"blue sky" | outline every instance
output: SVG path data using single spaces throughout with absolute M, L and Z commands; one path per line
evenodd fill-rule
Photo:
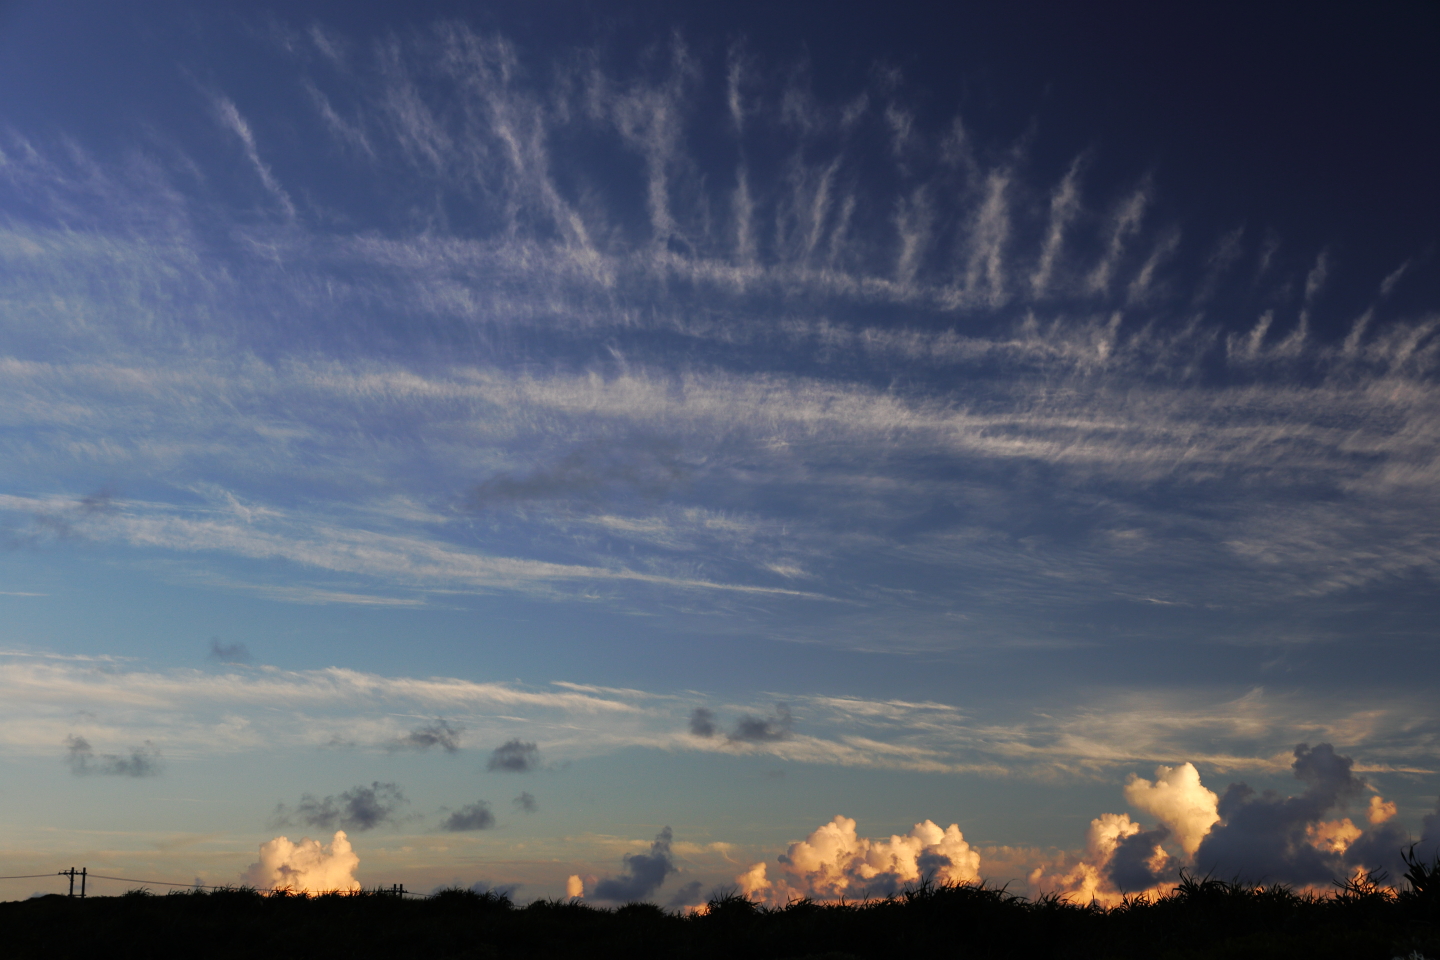
M 1434 608 L 1440 562 L 1436 92 L 1422 70 L 1437 18 L 1418 4 L 1292 20 L 1224 8 L 1204 17 L 1123 5 L 1094 20 L 1058 4 L 957 9 L 936 23 L 922 9 L 632 5 L 18 4 L 0 5 L 0 520 L 1 848 L 13 874 L 69 867 L 160 879 L 263 882 L 264 842 L 347 833 L 358 868 L 330 847 L 315 855 L 358 883 L 516 884 L 517 897 L 635 895 L 678 904 L 725 882 L 765 896 L 878 892 L 924 864 L 1103 899 L 1190 865 L 1310 883 L 1311 870 L 1385 866 L 1362 851 L 1439 834 Z M 1235 853 L 1253 798 L 1230 783 L 1325 798 L 1262 865 Z

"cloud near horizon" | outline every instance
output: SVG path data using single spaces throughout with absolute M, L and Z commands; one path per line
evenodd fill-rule
M 1118 903 L 1125 895 L 1169 890 L 1183 868 L 1201 876 L 1219 876 L 1253 884 L 1282 884 L 1323 891 L 1361 871 L 1395 883 L 1404 872 L 1401 856 L 1412 838 L 1394 819 L 1396 807 L 1375 793 L 1365 805 L 1358 802 L 1370 786 L 1353 772 L 1354 760 L 1336 753 L 1330 743 L 1295 746 L 1291 773 L 1306 786 L 1301 793 L 1287 797 L 1268 790 L 1260 794 L 1243 782 L 1232 783 L 1221 797 L 1204 787 L 1193 764 L 1157 768 L 1154 783 L 1132 775 L 1123 790 L 1128 802 L 1161 822 L 1149 831 L 1125 814 L 1106 813 L 1091 822 L 1083 855 L 1068 855 L 1033 869 L 1028 882 L 1037 893 L 1065 895 L 1083 902 Z M 1342 814 L 1353 805 L 1366 816 L 1361 826 Z
M 171 758 L 315 749 L 339 742 L 384 755 L 434 726 L 409 727 L 401 722 L 406 716 L 445 716 L 448 729 L 482 742 L 500 742 L 487 759 L 486 768 L 507 774 L 537 769 L 539 744 L 528 738 L 543 730 L 547 754 L 556 762 L 608 755 L 627 746 L 666 752 L 756 753 L 783 761 L 831 766 L 991 776 L 1103 776 L 1126 767 L 1184 755 L 1218 772 L 1278 772 L 1290 767 L 1289 746 L 1300 740 L 1364 740 L 1365 771 L 1429 775 L 1435 770 L 1428 746 L 1438 727 L 1425 721 L 1429 701 L 1387 697 L 1310 705 L 1257 687 L 1237 697 L 1233 690 L 1097 692 L 1089 698 L 1055 702 L 1048 716 L 1018 715 L 996 708 L 966 711 L 947 703 L 785 694 L 786 713 L 775 712 L 773 694 L 756 703 L 716 703 L 715 707 L 695 707 L 695 697 L 558 682 L 542 686 L 446 678 L 391 677 L 342 669 L 287 671 L 266 667 L 223 673 L 183 669 L 152 671 L 117 662 L 97 671 L 91 663 L 10 651 L 0 655 L 0 747 L 20 755 L 53 756 L 54 743 L 76 735 L 75 711 L 103 715 L 80 726 L 86 743 L 164 742 Z M 751 718 L 776 737 L 735 740 L 721 728 L 720 717 Z M 712 726 L 710 737 L 693 733 L 697 717 Z M 147 749 L 140 768 L 150 773 L 158 756 Z M 1198 827 L 1176 823 L 1180 836 L 1192 837 Z M 1176 787 L 1156 780 L 1157 792 Z
M 262 890 L 290 890 L 296 892 L 320 893 L 334 891 L 358 891 L 362 887 L 353 875 L 359 864 L 359 857 L 354 852 L 345 832 L 337 830 L 328 846 L 307 838 L 295 843 L 282 835 L 260 845 L 259 859 L 242 874 L 242 882 Z

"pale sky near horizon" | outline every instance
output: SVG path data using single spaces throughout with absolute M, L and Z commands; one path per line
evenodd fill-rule
M 1093 819 L 1124 812 L 1180 864 L 1307 883 L 1321 870 L 1383 865 L 1359 850 L 1440 834 L 1437 583 L 1440 572 L 1440 98 L 1425 56 L 1440 36 L 1433 5 L 1316 9 L 1304 20 L 1239 5 L 1182 11 L 1119 3 L 1098 16 L 1062 4 L 902 5 L 567 3 L 76 3 L 0 2 L 0 875 L 68 869 L 179 881 L 238 882 L 271 838 L 350 836 L 362 883 L 508 885 L 519 898 L 623 892 L 679 905 L 777 855 L 840 815 L 871 839 L 957 823 L 987 878 L 1132 877 L 1109 850 L 1082 852 Z M 1126 781 L 1190 763 L 1221 802 L 1185 850 L 1186 820 Z M 1225 790 L 1240 782 L 1311 802 L 1264 862 L 1229 859 L 1264 795 Z M 0 899 L 30 896 L 28 881 L 4 881 Z M 794 873 L 786 890 L 838 890 Z

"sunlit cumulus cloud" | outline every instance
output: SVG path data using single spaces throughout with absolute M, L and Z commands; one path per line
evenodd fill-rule
M 826 900 L 878 898 L 888 896 L 925 878 L 941 883 L 967 883 L 980 879 L 980 854 L 972 849 L 955 823 L 943 829 L 930 820 L 917 824 L 908 834 L 891 836 L 888 840 L 871 840 L 857 835 L 855 820 L 837 815 L 831 822 L 820 827 L 803 840 L 792 844 L 777 860 L 773 870 L 764 862 L 757 863 L 735 879 L 741 893 L 753 899 L 782 905 L 798 898 Z
M 313 893 L 336 891 L 358 891 L 362 886 L 353 876 L 360 863 L 344 831 L 337 831 L 328 845 L 306 838 L 296 843 L 281 835 L 260 845 L 258 860 L 243 874 L 243 882 L 262 890 L 284 890 Z
M 1161 822 L 1174 838 L 1186 856 L 1193 856 L 1201 841 L 1220 818 L 1217 795 L 1203 786 L 1195 765 L 1187 762 L 1176 767 L 1160 766 L 1156 768 L 1154 783 L 1132 774 L 1124 789 L 1124 797 L 1133 807 L 1151 815 Z
M 1299 794 L 1284 796 L 1269 790 L 1260 795 L 1244 783 L 1232 783 L 1221 797 L 1203 786 L 1193 764 L 1158 768 L 1154 783 L 1132 775 L 1123 792 L 1130 804 L 1160 821 L 1148 830 L 1125 814 L 1105 813 L 1091 822 L 1083 852 L 1034 869 L 1028 881 L 1036 892 L 1060 894 L 1085 902 L 1118 903 L 1126 894 L 1166 891 L 1177 881 L 1180 869 L 1254 883 L 1280 883 L 1323 890 L 1333 882 L 1365 871 L 1391 880 L 1403 873 L 1401 854 L 1411 842 L 1408 832 L 1393 820 L 1397 806 L 1376 794 L 1361 802 L 1369 784 L 1353 773 L 1354 760 L 1337 754 L 1329 743 L 1301 744 L 1293 750 L 1292 774 L 1306 786 Z M 1342 814 L 1352 805 L 1361 824 Z

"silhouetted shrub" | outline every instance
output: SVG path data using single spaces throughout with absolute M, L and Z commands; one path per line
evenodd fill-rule
M 886 899 L 822 904 L 805 898 L 774 909 L 730 892 L 714 896 L 699 915 L 681 915 L 644 902 L 603 909 L 572 900 L 543 900 L 519 907 L 502 893 L 447 888 L 428 898 L 405 898 L 383 890 L 314 896 L 236 888 L 205 893 L 186 889 L 160 897 L 138 889 L 119 897 L 46 897 L 0 905 L 0 955 L 19 958 L 90 954 L 105 958 L 201 956 L 223 959 L 269 954 L 312 957 L 376 957 L 435 960 L 576 957 L 597 960 L 660 957 L 684 960 L 866 960 L 904 956 L 1180 960 L 1247 957 L 1376 958 L 1417 955 L 1440 960 L 1440 862 L 1422 863 L 1409 852 L 1398 892 L 1380 876 L 1354 877 L 1326 896 L 1298 893 L 1284 885 L 1258 886 L 1187 874 L 1164 896 L 1133 896 L 1111 909 L 1050 896 L 1029 900 L 983 883 L 956 885 L 922 882 Z

